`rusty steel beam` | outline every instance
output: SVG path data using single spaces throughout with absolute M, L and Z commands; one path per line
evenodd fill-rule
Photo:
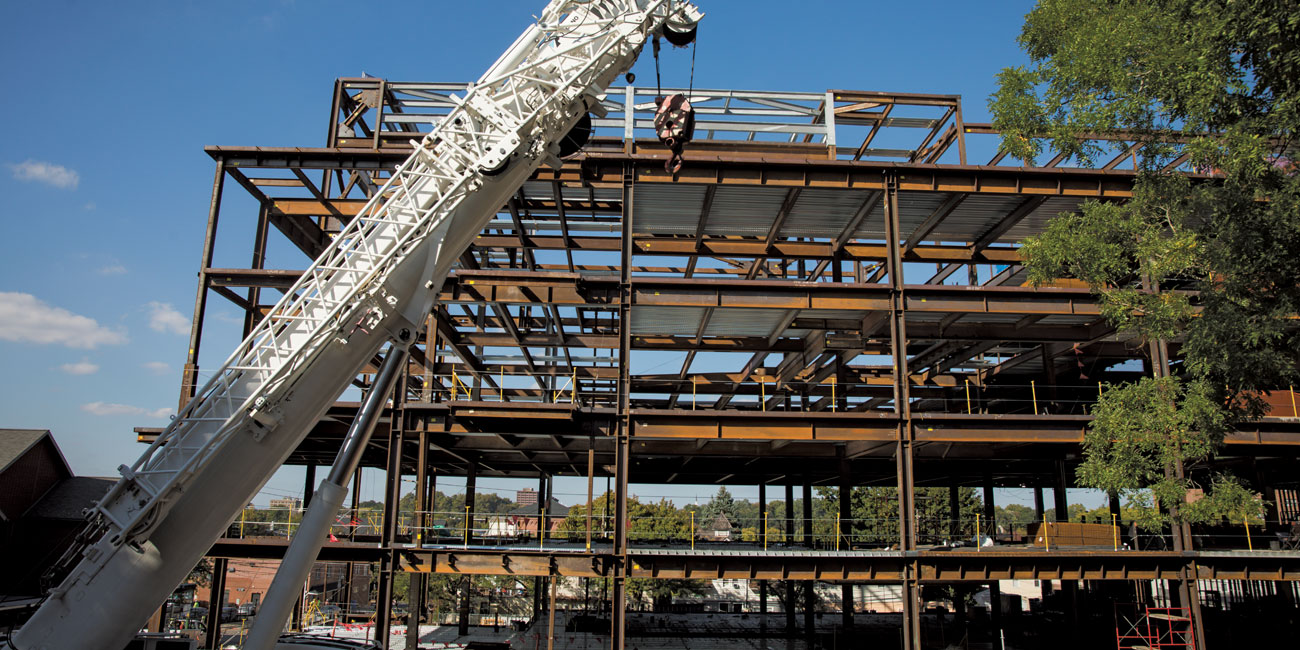
M 882 285 L 841 283 L 796 283 L 777 281 L 740 281 L 721 279 L 637 279 L 632 284 L 633 305 L 794 309 L 809 309 L 883 311 L 890 308 L 891 288 Z M 921 285 L 905 285 L 905 310 L 912 312 L 1015 314 L 1101 316 L 1096 298 L 1087 289 Z
M 401 550 L 398 554 L 398 569 L 409 572 L 471 575 L 511 575 L 577 577 L 597 578 L 610 576 L 617 564 L 617 558 L 611 555 L 588 552 L 554 552 L 514 549 L 496 551 L 477 549 L 448 549 L 444 550 Z
M 631 281 L 633 305 L 782 309 L 786 310 L 819 309 L 881 311 L 889 305 L 890 287 L 866 283 L 789 282 L 778 280 L 744 280 L 736 278 L 636 278 Z M 621 299 L 616 282 L 575 273 L 525 272 L 510 270 L 461 270 L 449 277 L 439 299 L 443 304 L 474 303 L 577 305 L 614 308 Z M 905 285 L 908 312 L 978 313 L 1100 316 L 1096 297 L 1087 289 L 999 286 Z M 299 270 L 251 270 L 206 268 L 214 286 L 288 288 L 300 275 Z
M 687 257 L 695 255 L 749 259 L 764 257 L 829 260 L 841 254 L 845 260 L 884 261 L 888 248 L 881 244 L 859 243 L 844 243 L 839 249 L 829 242 L 781 240 L 774 242 L 769 248 L 763 240 L 753 237 L 706 236 L 702 241 L 692 237 L 656 235 L 638 235 L 632 238 L 637 255 Z M 920 245 L 902 258 L 908 262 L 981 264 L 1019 264 L 1021 260 L 1018 250 L 1011 248 L 993 248 L 972 252 L 969 247 L 946 245 Z M 574 235 L 569 238 L 569 248 L 576 251 L 617 252 L 621 248 L 619 240 L 611 237 L 583 236 Z M 519 247 L 519 238 L 514 235 L 486 234 L 476 237 L 475 245 L 481 248 L 511 249 Z M 526 248 L 538 250 L 566 250 L 564 237 L 552 235 L 523 237 Z
M 598 186 L 619 186 L 626 167 L 631 167 L 635 183 L 681 183 L 724 185 L 883 189 L 882 173 L 897 169 L 900 191 L 962 192 L 992 194 L 1014 194 L 1100 198 L 1129 198 L 1136 173 L 1131 170 L 1104 170 L 1073 168 L 1018 168 L 869 161 L 831 160 L 811 158 L 754 157 L 745 153 L 707 153 L 698 150 L 692 157 L 692 166 L 672 175 L 663 170 L 661 154 L 632 154 L 603 150 L 579 154 L 568 160 L 560 170 L 545 168 L 535 173 L 534 180 L 568 182 Z M 280 148 L 208 146 L 204 149 L 213 159 L 222 158 L 237 167 L 246 168 L 385 171 L 395 168 L 410 152 L 405 148 L 370 150 L 326 148 Z
M 1086 549 L 1044 552 L 1040 549 L 1007 547 L 974 551 L 864 551 L 787 553 L 725 545 L 689 553 L 632 547 L 629 554 L 629 577 L 665 579 L 786 579 L 837 582 L 897 582 L 903 579 L 903 566 L 916 563 L 920 582 L 986 582 L 1000 580 L 1176 580 L 1181 570 L 1191 564 L 1200 580 L 1300 581 L 1300 554 L 1256 554 L 1204 551 L 1188 553 Z M 406 572 L 475 575 L 509 575 L 601 578 L 610 576 L 620 560 L 610 552 L 573 550 L 552 551 L 515 548 L 489 549 L 414 549 L 396 546 L 397 569 Z M 210 552 L 209 557 L 269 559 L 281 559 L 287 546 L 285 539 L 219 539 Z M 321 561 L 371 561 L 388 551 L 371 543 L 335 542 L 322 546 Z
M 288 539 L 281 537 L 255 538 L 219 538 L 207 553 L 207 557 L 236 559 L 237 558 L 262 559 L 282 559 L 288 545 Z M 323 543 L 318 560 L 324 562 L 376 562 L 386 552 L 376 544 L 345 541 Z

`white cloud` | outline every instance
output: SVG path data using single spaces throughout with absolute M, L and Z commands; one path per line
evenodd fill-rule
M 222 310 L 214 313 L 213 316 L 220 322 L 231 324 L 242 325 L 244 321 L 243 316 L 237 316 L 227 311 Z
M 170 365 L 164 362 L 156 361 L 152 361 L 142 364 L 142 367 L 156 374 L 161 375 L 165 374 L 170 371 Z
M 88 375 L 93 374 L 99 370 L 99 366 L 89 361 L 87 357 L 83 357 L 80 362 L 63 364 L 59 367 L 65 372 L 72 375 Z
M 166 418 L 172 414 L 172 408 L 161 408 L 151 410 L 135 406 L 122 404 L 101 402 L 84 403 L 80 408 L 84 411 L 99 416 L 113 416 L 130 415 L 143 416 L 157 419 Z
M 97 272 L 102 275 L 118 275 L 127 273 L 127 268 L 120 264 L 110 264 L 100 268 Z
M 86 211 L 91 211 L 95 210 L 97 206 L 95 202 L 88 202 L 82 207 Z
M 25 343 L 48 344 L 61 344 L 71 348 L 92 349 L 100 345 L 122 344 L 127 342 L 125 331 L 108 329 L 93 319 L 48 304 L 27 293 L 11 292 L 0 292 L 0 340 Z
M 56 164 L 28 159 L 21 164 L 7 164 L 12 172 L 15 179 L 26 182 L 35 181 L 63 189 L 75 189 L 79 183 L 79 174 L 74 170 Z
M 164 303 L 152 300 L 148 305 L 150 312 L 150 329 L 161 332 L 167 332 L 184 335 L 190 333 L 190 321 L 181 314 L 169 303 Z

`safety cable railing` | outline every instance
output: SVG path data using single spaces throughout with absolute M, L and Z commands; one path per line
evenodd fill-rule
M 697 510 L 681 509 L 664 515 L 635 515 L 628 517 L 628 542 L 635 547 L 707 548 L 730 547 L 767 550 L 811 549 L 821 551 L 897 550 L 899 539 L 898 517 L 842 518 L 834 516 L 738 518 L 721 526 L 715 514 L 707 517 Z M 1069 521 L 1055 521 L 1048 516 L 1033 521 L 1003 516 L 991 520 L 978 513 L 957 518 L 918 516 L 911 522 L 918 548 L 1073 550 L 1172 551 L 1172 537 L 1167 525 L 1148 528 L 1133 519 L 1100 515 L 1080 515 Z M 483 512 L 466 510 L 398 511 L 395 529 L 401 543 L 438 546 L 583 547 L 588 539 L 587 517 L 581 510 L 574 515 L 550 513 L 539 537 L 538 513 Z M 1267 522 L 1256 513 L 1193 527 L 1193 547 L 1200 550 L 1300 552 L 1300 524 Z M 291 537 L 305 512 L 300 508 L 247 508 L 228 527 L 225 538 Z M 333 541 L 380 537 L 384 527 L 384 511 L 379 508 L 342 508 L 329 531 Z M 589 536 L 594 546 L 609 547 L 614 535 L 614 517 L 593 511 Z
M 845 160 L 889 160 L 927 163 L 944 162 L 1054 168 L 1079 163 L 1061 156 L 1048 160 L 1018 160 L 997 151 L 1000 134 L 991 124 L 963 122 L 961 95 L 835 90 L 815 92 L 655 87 L 611 86 L 600 100 L 606 115 L 592 119 L 593 137 L 621 139 L 620 148 L 637 139 L 654 140 L 655 97 L 675 93 L 687 94 L 696 112 L 696 140 L 807 145 L 814 156 Z M 435 127 L 455 105 L 452 95 L 465 92 L 465 83 L 402 82 L 371 78 L 343 78 L 336 82 L 329 146 L 377 148 L 406 145 L 409 139 Z M 1107 170 L 1136 168 L 1147 154 L 1141 134 L 1117 132 L 1081 137 L 1099 149 L 1093 167 Z M 1165 169 L 1190 171 L 1187 135 L 1173 134 L 1160 142 L 1170 151 L 1161 153 Z
M 684 379 L 632 376 L 631 400 L 634 407 L 663 408 L 671 402 L 671 408 L 691 411 L 721 408 L 761 412 L 810 411 L 830 413 L 893 410 L 893 384 L 887 378 L 873 382 L 840 381 L 836 376 L 816 381 L 786 380 L 757 376 L 741 381 L 719 380 L 716 376 L 700 375 Z M 589 407 L 617 405 L 618 379 L 598 376 L 605 366 L 581 366 L 554 373 L 542 369 L 532 374 L 515 366 L 435 373 L 412 371 L 414 383 L 408 386 L 407 400 L 422 402 L 513 402 L 566 404 Z M 910 385 L 913 413 L 1056 415 L 1088 415 L 1110 385 L 1050 385 L 1031 380 L 1024 383 L 976 384 L 960 380 L 941 385 Z M 1273 416 L 1300 417 L 1293 407 L 1274 409 Z
M 655 97 L 677 93 L 688 95 L 696 114 L 695 139 L 756 143 L 810 144 L 821 158 L 916 160 L 932 163 L 966 135 L 959 128 L 959 96 L 853 91 L 804 92 L 633 86 L 611 86 L 600 100 L 605 116 L 592 118 L 593 137 L 625 140 L 654 139 Z M 336 85 L 336 115 L 332 118 L 331 146 L 354 147 L 402 146 L 414 135 L 431 130 L 455 105 L 450 96 L 463 91 L 466 84 L 448 83 L 395 82 L 378 79 L 340 79 Z

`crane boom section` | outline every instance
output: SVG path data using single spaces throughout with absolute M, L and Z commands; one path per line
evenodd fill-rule
M 89 513 L 80 559 L 10 642 L 21 650 L 77 648 L 119 650 L 290 454 L 324 412 L 388 340 L 409 344 L 425 321 L 452 266 L 501 207 L 542 163 L 558 166 L 558 142 L 588 110 L 599 110 L 598 98 L 617 76 L 631 67 L 646 40 L 669 24 L 689 29 L 702 16 L 692 5 L 675 0 L 555 0 L 428 135 L 414 143 L 414 151 L 196 394 L 137 462 L 120 468 L 122 478 Z

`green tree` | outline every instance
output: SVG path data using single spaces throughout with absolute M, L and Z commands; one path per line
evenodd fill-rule
M 751 527 L 756 530 L 761 527 L 762 521 L 762 516 L 757 503 L 752 501 L 743 500 L 734 501 L 734 512 L 735 518 L 732 520 L 735 525 L 742 528 Z
M 738 527 L 740 518 L 738 503 L 724 485 L 720 486 L 713 498 L 702 508 L 697 516 L 697 525 L 709 525 L 716 519 L 719 514 L 725 515 L 733 527 Z
M 1014 525 L 1031 523 L 1036 520 L 1035 512 L 1033 508 L 1020 504 L 1016 504 L 1012 503 L 1005 506 L 994 506 L 995 519 L 999 525 Z
M 205 557 L 200 559 L 194 568 L 190 571 L 184 582 L 192 583 L 200 587 L 208 587 L 211 583 L 213 572 L 213 565 L 210 559 Z
M 675 543 L 689 543 L 691 526 L 689 511 L 677 508 L 672 502 L 665 499 L 655 503 L 643 503 L 632 495 L 627 502 L 628 537 L 631 542 L 644 541 Z M 578 504 L 571 507 L 565 517 L 557 527 L 556 536 L 565 539 L 574 540 L 585 539 L 587 504 Z M 616 511 L 612 492 L 606 492 L 595 499 L 592 505 L 593 519 L 593 537 L 610 536 L 613 532 L 613 522 L 601 522 L 607 506 L 612 514 Z
M 915 490 L 914 508 L 916 515 L 915 529 L 918 543 L 927 544 L 958 539 L 969 539 L 973 536 L 977 513 L 981 513 L 982 503 L 972 487 L 958 487 L 958 516 L 955 523 L 951 516 L 949 490 L 945 487 L 920 487 Z M 892 487 L 869 487 L 859 486 L 852 489 L 850 509 L 852 516 L 850 523 L 841 521 L 841 532 L 854 546 L 893 546 L 899 539 L 898 519 L 899 515 L 897 489 Z M 833 526 L 835 517 L 839 510 L 837 488 L 817 488 L 819 497 L 815 510 L 820 512 L 829 526 Z M 828 534 L 833 540 L 833 531 Z
M 1132 384 L 1107 387 L 1087 436 L 1079 482 L 1153 506 L 1143 525 L 1208 521 L 1258 501 L 1236 478 L 1211 472 L 1214 453 L 1234 425 L 1263 414 L 1262 393 L 1297 383 L 1300 333 L 1292 322 L 1300 306 L 1300 183 L 1290 147 L 1300 125 L 1300 17 L 1290 4 L 1263 0 L 1041 0 L 1027 18 L 1019 40 L 1032 63 L 1003 71 L 990 104 L 1005 152 L 1028 161 L 1049 150 L 1088 165 L 1100 160 L 1107 150 L 1088 134 L 1118 137 L 1117 149 L 1137 144 L 1139 173 L 1129 202 L 1086 202 L 1077 214 L 1062 215 L 1021 249 L 1032 283 L 1041 284 L 1064 276 L 1085 280 L 1099 297 L 1104 314 L 1120 329 L 1149 340 L 1176 340 L 1181 351 L 1174 378 L 1151 377 Z M 1192 488 L 1205 490 L 1202 500 L 1182 506 Z M 1191 177 L 1176 170 L 1187 165 L 1210 176 Z

